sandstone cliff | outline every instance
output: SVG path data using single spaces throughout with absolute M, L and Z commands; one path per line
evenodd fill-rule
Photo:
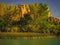
M 19 5 L 15 7 L 16 11 L 20 10 L 19 11 L 19 13 L 15 14 L 12 18 L 13 21 L 17 21 L 21 19 L 20 18 L 24 17 L 24 14 L 29 13 L 30 13 L 29 5 Z
M 12 20 L 15 21 L 19 21 L 20 19 L 20 18 L 24 17 L 24 14 L 30 14 L 31 12 L 29 6 L 30 5 L 19 5 L 15 7 L 15 10 L 18 11 L 19 9 L 19 13 L 18 13 L 13 16 L 12 15 Z M 52 15 L 49 10 L 50 10 L 48 6 L 48 9 L 47 10 L 49 11 L 47 16 L 48 16 L 47 20 L 48 18 L 48 22 L 58 22 L 56 23 L 60 24 L 60 20 L 52 16 Z M 34 18 L 34 14 L 29 15 L 33 18 Z

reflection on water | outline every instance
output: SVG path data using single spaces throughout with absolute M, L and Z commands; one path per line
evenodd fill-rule
M 10 45 L 21 45 L 17 42 L 15 42 Z
M 0 39 L 0 45 L 60 45 L 60 38 L 54 38 L 50 39 L 46 38 L 47 39 Z

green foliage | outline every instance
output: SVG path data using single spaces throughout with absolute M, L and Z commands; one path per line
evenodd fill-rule
M 41 34 L 45 34 L 45 35 L 59 35 L 60 34 L 60 25 L 57 24 L 57 22 L 52 22 L 51 23 L 46 20 L 48 19 L 48 14 L 50 11 L 48 10 L 48 5 L 46 4 L 39 3 L 39 4 L 36 3 L 36 4 L 29 4 L 30 11 L 32 12 L 28 13 L 28 14 L 24 14 L 24 17 L 19 17 L 19 21 L 14 21 L 10 19 L 16 15 L 20 16 L 19 15 L 22 16 L 20 15 L 20 7 L 19 6 L 9 5 L 9 6 L 3 3 L 0 3 L 0 30 L 1 32 L 35 32 L 35 33 L 41 33 Z M 31 16 L 33 13 L 34 19 L 31 18 Z M 16 17 L 15 17 L 16 18 Z M 13 19 L 14 19 L 14 18 Z
M 28 25 L 29 25 L 31 20 L 32 20 L 29 14 L 24 14 L 24 18 L 21 18 L 19 22 L 18 22 L 21 28 L 20 28 L 23 32 L 27 32 L 29 30 L 28 27 L 29 29 Z

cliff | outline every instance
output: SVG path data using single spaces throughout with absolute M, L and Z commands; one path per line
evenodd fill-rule
M 19 9 L 19 13 L 15 14 L 12 18 L 13 21 L 19 21 L 20 19 L 20 18 L 24 17 L 24 14 L 30 14 L 31 13 L 29 5 L 19 5 L 15 7 L 15 10 L 18 11 Z M 47 10 L 49 11 L 47 16 L 48 16 L 47 20 L 48 18 L 48 22 L 58 22 L 56 23 L 60 24 L 60 20 L 52 16 L 52 14 L 50 12 L 49 6 Z M 33 20 L 34 18 L 34 14 L 33 13 L 30 15 Z
M 19 13 L 16 14 L 12 17 L 13 22 L 14 21 L 16 21 L 21 20 L 19 19 L 24 17 L 24 14 L 29 13 L 30 13 L 30 10 L 28 5 L 19 5 L 15 7 L 15 13 L 19 10 Z
M 48 12 L 48 22 L 56 23 L 54 24 L 57 25 L 57 24 L 60 25 L 60 20 L 59 19 L 52 16 L 51 12 Z M 48 10 L 50 10 L 49 7 Z

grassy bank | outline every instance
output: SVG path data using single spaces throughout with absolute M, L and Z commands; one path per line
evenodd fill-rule
M 47 35 L 39 33 L 21 33 L 23 32 L 19 33 L 15 33 L 11 32 L 12 33 L 6 32 L 8 33 L 1 33 L 0 31 L 0 39 L 21 39 L 19 38 L 27 39 L 29 38 L 30 40 L 31 38 L 34 39 L 38 38 L 36 39 L 43 38 L 56 38 L 56 36 L 51 35 Z

